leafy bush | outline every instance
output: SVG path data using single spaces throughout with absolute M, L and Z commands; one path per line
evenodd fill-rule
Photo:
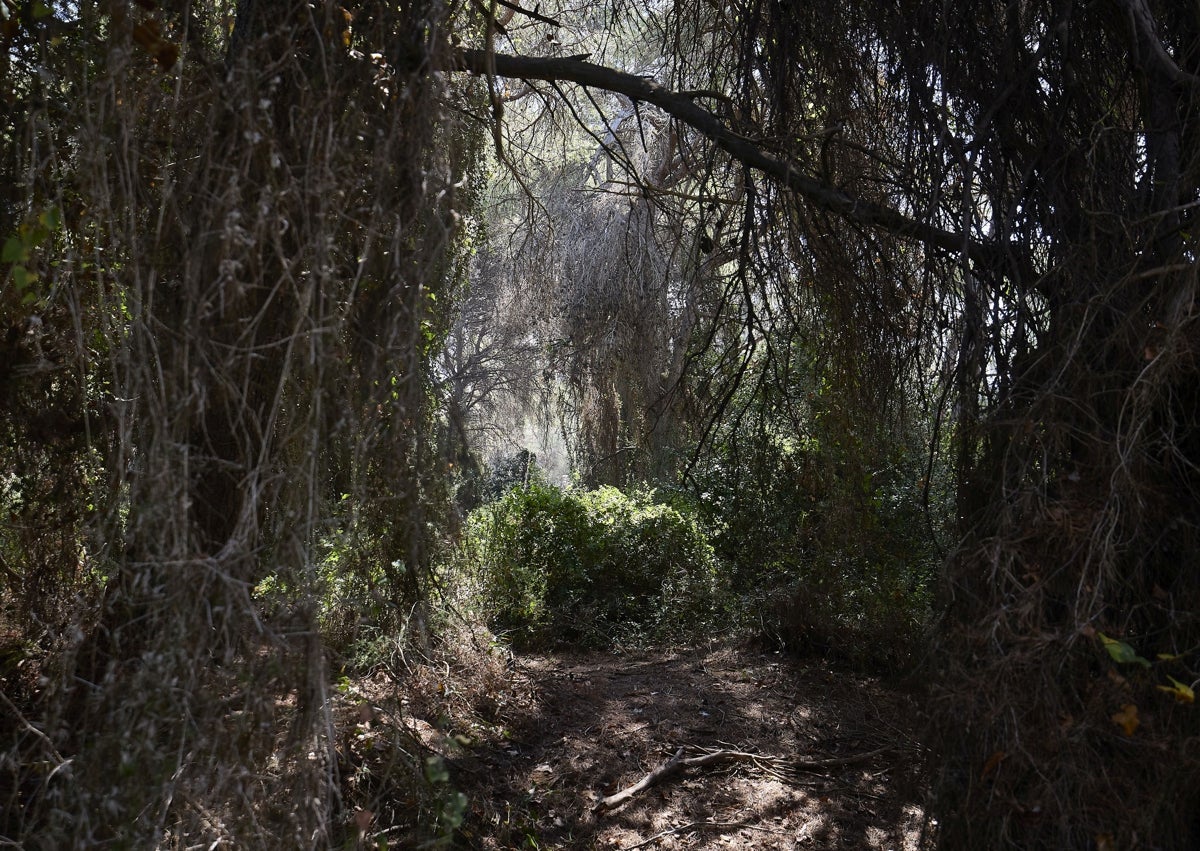
M 570 644 L 595 647 L 653 639 L 679 638 L 712 628 L 723 599 L 721 579 L 714 553 L 692 515 L 655 500 L 652 491 L 627 495 L 610 486 L 587 492 L 569 491 L 535 482 L 475 511 L 470 518 L 459 558 L 465 574 L 473 579 L 476 603 L 494 630 L 507 633 L 517 645 Z
M 734 620 L 739 627 L 757 632 L 773 644 L 842 661 L 863 669 L 894 669 L 910 656 L 923 638 L 931 609 L 931 586 L 939 560 L 934 524 L 951 515 L 946 482 L 936 475 L 930 489 L 933 514 L 926 512 L 923 497 L 926 458 L 918 440 L 855 421 L 840 409 L 814 396 L 811 428 L 799 436 L 773 424 L 747 428 L 718 445 L 691 477 L 698 497 L 697 514 L 707 529 L 739 602 Z

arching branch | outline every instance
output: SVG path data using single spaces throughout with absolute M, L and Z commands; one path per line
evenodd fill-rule
M 820 209 L 840 215 L 856 223 L 881 230 L 953 254 L 965 253 L 972 261 L 998 268 L 1007 267 L 1005 246 L 991 244 L 914 219 L 896 209 L 854 197 L 806 174 L 792 162 L 768 152 L 751 140 L 731 130 L 718 116 L 695 103 L 692 95 L 672 91 L 645 77 L 623 72 L 577 59 L 552 57 L 548 58 L 493 54 L 478 50 L 460 50 L 455 56 L 457 69 L 475 74 L 494 73 L 499 76 L 529 80 L 569 82 L 622 94 L 634 100 L 652 104 L 704 135 L 740 162 L 779 181 Z

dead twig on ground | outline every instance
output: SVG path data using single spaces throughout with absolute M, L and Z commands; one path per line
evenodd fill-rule
M 743 822 L 726 822 L 696 821 L 665 830 L 635 844 L 626 847 L 623 851 L 631 851 L 648 846 L 665 837 L 701 828 L 729 828 L 744 829 L 766 833 L 779 834 L 783 832 L 754 826 Z
M 680 748 L 670 760 L 653 770 L 634 785 L 611 795 L 600 799 L 593 805 L 593 811 L 597 813 L 616 808 L 640 792 L 668 777 L 680 770 L 684 764 L 683 748 Z
M 780 780 L 789 780 L 779 769 L 785 767 L 798 771 L 810 771 L 817 772 L 832 768 L 851 766 L 865 763 L 893 749 L 891 745 L 865 752 L 823 759 L 788 762 L 781 758 L 728 749 L 704 751 L 698 756 L 684 757 L 684 747 L 679 748 L 671 758 L 648 773 L 636 783 L 611 795 L 599 799 L 593 806 L 593 813 L 600 813 L 617 808 L 641 792 L 669 778 L 684 769 L 698 768 L 725 762 L 750 762 Z
M 725 762 L 751 762 L 780 777 L 773 764 L 785 762 L 779 758 L 735 750 L 724 749 L 704 752 L 697 756 L 691 757 L 683 757 L 684 750 L 681 746 L 669 760 L 651 771 L 635 784 L 612 795 L 599 799 L 593 807 L 593 812 L 601 812 L 614 809 L 646 789 L 661 782 L 686 768 L 698 768 Z
M 792 767 L 800 771 L 821 771 L 828 768 L 843 767 L 865 763 L 889 751 L 893 750 L 893 746 L 885 746 L 868 752 L 817 760 L 802 760 L 792 763 Z

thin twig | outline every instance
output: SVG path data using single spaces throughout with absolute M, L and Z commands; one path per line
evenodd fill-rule
M 698 768 L 717 763 L 730 761 L 751 762 L 762 768 L 762 762 L 778 762 L 776 758 L 741 751 L 725 749 L 707 752 L 695 757 L 683 757 L 684 750 L 681 746 L 669 760 L 653 770 L 632 786 L 597 801 L 592 810 L 596 812 L 613 809 L 621 805 L 642 791 L 666 779 L 685 768 Z
M 57 750 L 49 737 L 25 718 L 18 708 L 1 690 L 0 697 L 15 716 L 24 729 L 43 741 L 48 748 L 51 754 L 61 767 L 66 761 Z
M 647 839 L 626 847 L 624 851 L 630 851 L 647 846 L 667 836 L 685 832 L 689 830 L 700 828 L 730 828 L 745 829 L 772 834 L 780 834 L 784 832 L 759 827 L 742 822 L 722 822 L 698 821 L 675 827 L 661 832 Z
M 893 746 L 885 746 L 868 752 L 818 760 L 803 760 L 792 763 L 794 768 L 801 771 L 819 771 L 827 768 L 848 766 L 867 762 L 884 753 L 893 750 Z

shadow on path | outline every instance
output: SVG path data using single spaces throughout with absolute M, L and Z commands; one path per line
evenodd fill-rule
M 923 753 L 915 735 L 918 703 L 914 696 L 882 685 L 878 679 L 825 670 L 785 656 L 725 646 L 672 652 L 560 654 L 516 657 L 517 677 L 527 683 L 526 700 L 506 712 L 507 740 L 450 758 L 458 787 L 468 794 L 472 805 L 463 831 L 464 843 L 474 848 L 588 848 L 919 849 L 923 816 Z M 633 784 L 681 750 L 687 756 L 721 748 L 763 755 L 763 760 L 725 761 L 676 773 L 611 811 L 594 813 L 594 801 Z

